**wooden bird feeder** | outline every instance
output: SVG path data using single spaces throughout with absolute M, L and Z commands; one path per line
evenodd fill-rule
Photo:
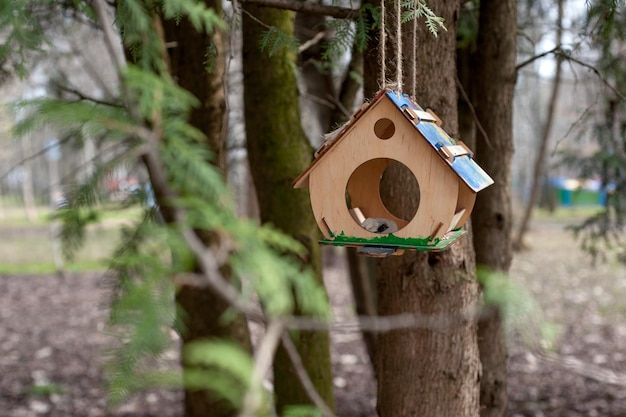
M 318 225 L 324 236 L 322 244 L 360 247 L 359 252 L 373 256 L 384 256 L 403 253 L 405 249 L 428 251 L 442 251 L 466 232 L 461 228 L 469 218 L 478 192 L 492 184 L 493 180 L 473 160 L 471 151 L 461 142 L 454 141 L 440 126 L 442 121 L 430 111 L 425 111 L 407 95 L 386 89 L 379 92 L 373 101 L 363 105 L 342 128 L 326 140 L 316 152 L 314 161 L 293 183 L 294 188 L 309 188 L 312 209 Z M 382 174 L 393 161 L 401 162 L 414 175 L 419 188 L 419 204 L 414 216 L 409 219 L 400 218 L 390 212 L 382 201 L 380 191 Z

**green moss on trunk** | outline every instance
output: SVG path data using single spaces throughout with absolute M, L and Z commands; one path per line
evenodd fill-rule
M 293 34 L 293 13 L 275 9 L 244 5 L 247 12 L 243 14 L 243 43 L 244 99 L 248 154 L 253 178 L 257 193 L 262 223 L 270 223 L 302 242 L 308 250 L 307 262 L 317 273 L 318 281 L 322 283 L 321 268 L 321 251 L 317 242 L 319 234 L 311 209 L 307 192 L 303 190 L 292 190 L 292 181 L 310 164 L 312 151 L 300 123 L 296 77 L 295 51 L 279 47 L 270 57 L 269 51 L 260 51 L 259 44 L 262 33 L 268 30 L 259 21 L 289 35 Z M 295 341 L 312 381 L 324 400 L 333 408 L 333 393 L 328 334 L 323 332 L 313 333 L 301 332 Z M 279 414 L 286 405 L 311 403 L 284 352 L 280 349 L 277 354 L 274 369 L 274 384 Z M 256 18 L 249 18 L 248 12 Z

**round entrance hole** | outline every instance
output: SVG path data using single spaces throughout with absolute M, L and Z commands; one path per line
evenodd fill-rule
M 390 119 L 386 118 L 380 118 L 374 125 L 374 132 L 376 136 L 380 139 L 386 140 L 391 138 L 395 132 L 395 125 Z
M 360 225 L 370 231 L 377 233 L 388 233 L 393 232 L 383 226 L 374 230 L 370 227 L 373 220 L 364 225 L 364 219 L 383 219 L 376 222 L 376 224 L 389 220 L 391 226 L 396 225 L 398 231 L 408 224 L 415 216 L 419 208 L 420 194 L 419 185 L 413 173 L 401 162 L 387 158 L 377 158 L 368 161 L 359 166 L 351 175 L 346 187 L 346 202 L 354 220 Z

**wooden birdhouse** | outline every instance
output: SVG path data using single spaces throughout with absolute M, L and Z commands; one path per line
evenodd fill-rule
M 472 153 L 463 143 L 454 141 L 441 127 L 440 119 L 431 112 L 425 111 L 408 96 L 391 90 L 381 90 L 372 101 L 363 105 L 342 128 L 326 140 L 316 152 L 314 161 L 293 183 L 294 188 L 309 188 L 312 210 L 325 239 L 320 242 L 326 244 L 361 247 L 364 253 L 379 256 L 402 253 L 404 249 L 436 251 L 444 249 L 464 233 L 461 228 L 470 216 L 478 192 L 492 184 L 493 180 L 484 172 L 472 158 Z M 405 219 L 392 214 L 383 203 L 380 192 L 382 175 L 393 161 L 401 163 L 411 172 L 417 182 L 419 191 L 419 203 L 414 217 Z

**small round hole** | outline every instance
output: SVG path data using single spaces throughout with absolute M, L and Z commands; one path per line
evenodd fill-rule
M 395 132 L 395 125 L 391 120 L 386 118 L 382 118 L 377 121 L 374 126 L 374 131 L 377 137 L 384 140 L 391 138 Z

